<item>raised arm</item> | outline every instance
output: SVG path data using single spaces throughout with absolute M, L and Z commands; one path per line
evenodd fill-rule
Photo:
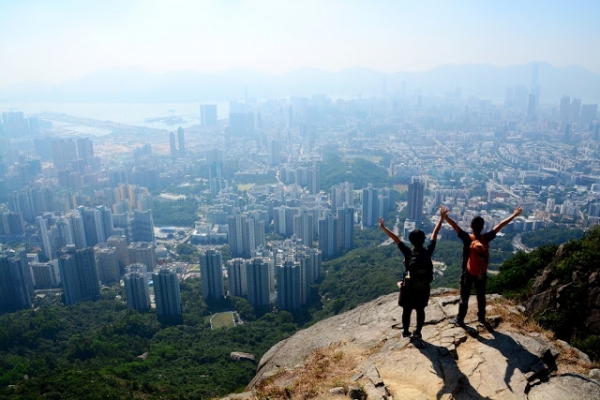
M 462 230 L 454 220 L 452 220 L 449 216 L 447 211 L 446 214 L 444 216 L 445 221 L 448 222 L 449 226 L 450 224 L 457 234 Z
M 400 242 L 400 240 L 396 234 L 395 234 L 386 227 L 385 227 L 383 218 L 380 217 L 379 220 L 379 226 L 386 234 L 389 237 L 398 245 Z
M 444 219 L 448 212 L 448 208 L 443 206 L 440 206 L 440 218 L 438 222 L 435 227 L 431 237 L 431 240 L 437 240 L 437 236 L 441 228 Z
M 523 206 L 518 205 L 515 209 L 512 215 L 502 221 L 497 225 L 492 229 L 497 233 L 502 229 L 515 218 L 523 212 Z

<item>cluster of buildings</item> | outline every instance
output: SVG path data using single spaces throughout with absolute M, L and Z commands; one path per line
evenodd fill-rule
M 2 255 L 1 303 L 10 309 L 29 306 L 15 291 L 62 287 L 68 304 L 99 297 L 99 285 L 123 280 L 129 307 L 147 310 L 153 297 L 159 312 L 172 313 L 181 309 L 176 268 L 162 269 L 154 234 L 153 197 L 163 190 L 188 190 L 183 196 L 198 201 L 199 207 L 191 241 L 201 249 L 200 272 L 204 297 L 243 296 L 257 308 L 275 304 L 278 308 L 294 310 L 308 301 L 311 287 L 323 274 L 321 263 L 353 249 L 357 229 L 376 229 L 379 219 L 398 209 L 397 189 L 407 192 L 406 221 L 397 229 L 402 235 L 435 221 L 440 203 L 450 207 L 453 219 L 467 229 L 472 216 L 483 215 L 489 228 L 507 216 L 517 204 L 525 205 L 526 215 L 515 220 L 504 232 L 540 229 L 553 224 L 585 228 L 600 223 L 600 123 L 597 116 L 597 106 L 567 95 L 550 104 L 540 102 L 541 88 L 535 70 L 530 85 L 508 87 L 503 105 L 461 95 L 460 90 L 440 96 L 407 93 L 406 88 L 377 97 L 333 100 L 324 95 L 230 103 L 228 121 L 219 120 L 215 104 L 200 104 L 199 125 L 171 132 L 153 129 L 124 131 L 92 139 L 66 133 L 43 119 L 14 112 L 2 114 L 0 172 L 4 206 L 0 207 L 0 243 L 21 242 L 27 251 Z M 355 185 L 351 167 L 332 187 L 322 187 L 324 153 L 334 151 L 345 157 L 384 158 L 391 185 Z M 224 261 L 219 245 L 227 244 L 232 258 Z M 444 228 L 441 236 L 453 234 Z

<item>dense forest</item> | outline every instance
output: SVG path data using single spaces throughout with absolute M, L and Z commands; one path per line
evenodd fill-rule
M 566 243 L 571 240 L 577 240 L 582 238 L 584 233 L 582 229 L 568 229 L 558 226 L 554 226 L 541 230 L 523 233 L 521 237 L 521 240 L 524 245 L 530 248 L 535 248 L 546 245 Z
M 153 205 L 153 215 L 155 226 L 168 226 L 189 227 L 193 226 L 197 218 L 196 212 L 198 208 L 198 202 L 193 199 L 165 200 L 161 200 L 155 199 Z
M 232 302 L 225 302 L 212 309 L 201 298 L 200 281 L 193 280 L 181 283 L 182 295 L 185 307 L 183 324 L 172 326 L 160 324 L 154 312 L 142 313 L 127 309 L 122 301 L 115 298 L 116 289 L 104 289 L 102 299 L 96 302 L 86 302 L 68 307 L 57 304 L 0 316 L 0 398 L 26 399 L 37 398 L 41 395 L 51 399 L 83 399 L 128 398 L 146 396 L 161 398 L 206 398 L 240 390 L 254 375 L 256 364 L 247 361 L 233 362 L 228 359 L 231 351 L 248 352 L 260 357 L 274 344 L 294 333 L 299 328 L 289 312 L 269 313 L 231 329 L 211 330 L 208 319 L 211 312 L 234 308 Z M 248 309 L 248 304 L 237 307 Z
M 333 185 L 342 183 L 346 181 L 353 183 L 356 190 L 366 188 L 370 182 L 374 188 L 391 187 L 392 183 L 388 173 L 385 167 L 360 157 L 350 158 L 343 158 L 341 153 L 337 152 L 329 152 L 324 155 L 324 158 L 320 165 L 320 189 L 328 191 Z

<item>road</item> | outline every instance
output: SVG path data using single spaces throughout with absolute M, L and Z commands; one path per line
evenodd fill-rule
M 528 253 L 532 251 L 533 250 L 529 248 L 522 243 L 521 238 L 521 234 L 516 234 L 512 241 L 513 248 L 514 247 L 517 251 L 519 250 L 523 251 L 526 253 Z

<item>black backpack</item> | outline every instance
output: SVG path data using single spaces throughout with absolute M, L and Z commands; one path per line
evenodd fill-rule
M 433 266 L 430 255 L 428 253 L 427 249 L 424 248 L 418 251 L 413 249 L 409 260 L 406 266 L 406 270 L 410 277 L 409 280 L 418 285 L 429 284 L 433 279 L 434 274 L 433 271 Z

